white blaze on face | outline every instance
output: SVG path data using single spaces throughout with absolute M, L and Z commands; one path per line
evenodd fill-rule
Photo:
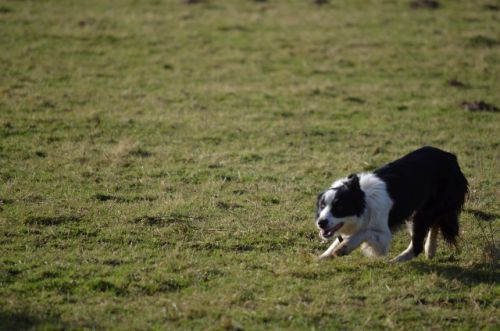
M 320 205 L 323 204 L 326 206 L 320 211 L 318 220 L 319 219 L 320 220 L 324 219 L 329 221 L 330 222 L 334 221 L 333 220 L 333 216 L 331 213 L 331 205 L 333 200 L 334 200 L 336 192 L 336 191 L 331 189 L 327 191 L 323 194 L 322 201 L 321 203 L 320 201 Z
M 328 220 L 330 224 L 334 221 L 334 217 L 331 213 L 331 206 L 334 199 L 337 191 L 336 189 L 344 184 L 345 181 L 347 181 L 347 178 L 344 178 L 337 180 L 332 184 L 330 189 L 329 189 L 323 194 L 322 199 L 325 206 L 320 212 L 319 215 L 318 220 L 323 219 Z
M 336 196 L 337 190 L 331 189 L 324 193 L 320 202 L 320 205 L 324 205 L 323 209 L 319 213 L 318 222 L 321 220 L 326 220 L 327 224 L 321 228 L 317 222 L 316 225 L 320 231 L 320 237 L 325 239 L 330 237 L 334 235 L 339 235 L 338 231 L 342 228 L 345 223 L 345 218 L 337 218 L 333 216 L 332 211 L 332 203 Z

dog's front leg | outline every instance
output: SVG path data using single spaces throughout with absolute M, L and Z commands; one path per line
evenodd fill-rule
M 361 245 L 362 243 L 368 239 L 370 235 L 370 231 L 366 230 L 357 233 L 345 239 L 339 246 L 335 248 L 332 254 L 334 256 L 343 256 L 348 254 Z
M 338 247 L 343 240 L 340 236 L 335 239 L 335 240 L 325 252 L 318 258 L 323 259 L 333 256 L 332 255 L 333 251 Z

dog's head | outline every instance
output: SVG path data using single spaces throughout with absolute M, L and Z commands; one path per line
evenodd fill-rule
M 359 177 L 354 174 L 343 180 L 336 181 L 331 188 L 319 194 L 317 202 L 316 225 L 320 231 L 320 237 L 325 239 L 339 233 L 343 230 L 351 229 L 358 226 L 359 222 L 359 217 L 363 214 L 365 207 L 365 196 L 360 186 Z

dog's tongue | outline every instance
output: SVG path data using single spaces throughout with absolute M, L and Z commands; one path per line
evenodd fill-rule
M 341 228 L 344 224 L 345 223 L 341 222 L 334 227 L 328 230 L 321 229 L 320 232 L 321 235 L 325 238 L 331 237 L 335 232 Z
M 321 235 L 324 237 L 329 237 L 334 234 L 332 233 L 335 232 L 331 230 L 327 230 L 321 229 Z

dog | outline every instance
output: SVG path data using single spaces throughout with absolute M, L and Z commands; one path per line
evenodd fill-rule
M 455 245 L 459 232 L 459 217 L 468 194 L 468 182 L 461 170 L 455 155 L 434 147 L 427 146 L 416 150 L 398 159 L 371 172 L 350 175 L 346 178 L 335 181 L 330 188 L 318 195 L 317 204 L 316 223 L 321 239 L 336 238 L 333 243 L 320 257 L 322 259 L 330 257 L 347 255 L 359 246 L 366 256 L 385 256 L 389 250 L 393 232 L 406 222 L 411 236 L 409 247 L 391 261 L 396 262 L 407 261 L 419 255 L 425 249 L 426 258 L 434 258 L 439 230 L 447 242 Z

